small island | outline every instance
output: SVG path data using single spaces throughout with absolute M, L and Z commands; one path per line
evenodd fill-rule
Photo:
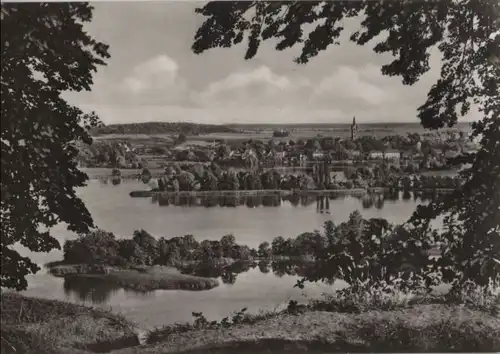
M 336 225 L 331 221 L 326 221 L 322 231 L 316 230 L 303 233 L 294 238 L 275 237 L 271 242 L 262 242 L 257 249 L 237 244 L 234 235 L 225 235 L 219 240 L 204 240 L 199 242 L 191 235 L 169 238 L 161 237 L 157 239 L 144 230 L 135 231 L 131 239 L 116 239 L 115 234 L 97 229 L 75 240 L 67 240 L 64 246 L 64 260 L 46 265 L 52 275 L 75 281 L 79 279 L 88 278 L 102 280 L 119 288 L 141 292 L 160 290 L 209 290 L 219 285 L 218 277 L 225 283 L 231 284 L 235 282 L 237 274 L 257 266 L 265 273 L 270 264 L 284 274 L 293 274 L 305 277 L 312 277 L 318 271 L 316 261 L 332 250 L 342 247 L 354 257 L 361 259 L 365 257 L 363 249 L 376 249 L 391 256 L 377 261 L 380 267 L 394 270 L 409 271 L 417 263 L 427 260 L 429 256 L 438 254 L 438 250 L 425 245 L 415 246 L 409 251 L 405 249 L 403 258 L 401 244 L 410 236 L 404 228 L 392 225 L 385 219 L 374 218 L 366 220 L 356 211 L 350 214 L 349 221 Z M 344 272 L 320 279 L 327 282 L 352 276 Z M 373 240 L 372 236 L 377 230 L 384 235 L 381 239 Z

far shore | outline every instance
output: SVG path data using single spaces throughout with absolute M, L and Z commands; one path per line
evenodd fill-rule
M 138 198 L 148 198 L 156 195 L 161 197 L 180 196 L 200 197 L 209 196 L 213 197 L 220 196 L 279 196 L 283 197 L 292 196 L 330 196 L 347 195 L 362 196 L 368 193 L 380 193 L 391 190 L 389 188 L 376 187 L 372 188 L 361 188 L 343 189 L 301 190 L 226 190 L 204 191 L 161 191 L 143 190 L 133 191 L 129 193 L 131 197 Z M 428 192 L 447 193 L 455 190 L 451 188 L 430 188 L 426 189 L 415 189 L 409 191 L 424 192 Z
M 112 172 L 115 168 L 101 167 L 81 167 L 80 170 L 87 174 L 90 180 L 98 180 L 110 178 L 112 177 Z M 143 169 L 123 168 L 119 168 L 121 179 L 128 180 L 132 180 L 139 179 Z M 433 176 L 440 176 L 444 175 L 449 176 L 455 176 L 459 172 L 455 169 L 451 168 L 446 170 L 426 171 L 414 173 L 418 175 Z M 165 168 L 160 168 L 148 168 L 153 178 L 165 177 Z M 285 167 L 283 168 L 279 167 L 277 168 L 267 168 L 267 170 L 278 170 L 289 169 L 293 171 L 294 167 Z M 194 164 L 196 163 L 184 161 L 181 164 Z M 201 162 L 199 164 L 207 164 Z

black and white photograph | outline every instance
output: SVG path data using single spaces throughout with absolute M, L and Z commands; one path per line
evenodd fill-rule
M 1 354 L 128 354 L 401 353 L 500 352 L 500 0 L 181 1 L 12 1 L 1 1 Z

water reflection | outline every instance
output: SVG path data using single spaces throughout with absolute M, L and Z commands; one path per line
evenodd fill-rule
M 69 296 L 75 294 L 80 301 L 89 301 L 95 304 L 100 304 L 108 302 L 112 295 L 120 291 L 121 287 L 117 285 L 98 278 L 82 277 L 78 277 L 66 276 L 64 282 L 64 292 L 66 296 Z
M 63 286 L 65 297 L 74 297 L 82 302 L 89 302 L 93 304 L 99 305 L 108 303 L 111 299 L 114 296 L 121 292 L 132 294 L 135 298 L 140 297 L 150 297 L 154 295 L 154 291 L 137 291 L 129 289 L 123 289 L 120 285 L 101 278 L 74 276 L 65 276 Z
M 110 185 L 110 181 L 113 186 L 116 186 L 124 183 L 128 183 L 137 184 L 139 181 L 142 185 L 142 181 L 138 178 L 134 177 L 132 177 L 112 176 L 111 177 L 107 177 L 89 178 L 92 180 L 96 180 L 100 183 L 104 185 Z
M 330 213 L 330 205 L 333 201 L 338 199 L 353 198 L 360 200 L 363 208 L 368 209 L 374 208 L 379 209 L 383 209 L 386 202 L 411 201 L 412 199 L 417 202 L 422 203 L 428 202 L 436 197 L 437 193 L 433 192 L 427 192 L 393 191 L 390 190 L 378 193 L 368 193 L 364 195 L 292 195 L 288 196 L 270 195 L 244 195 L 198 196 L 174 195 L 156 194 L 152 196 L 152 202 L 160 206 L 201 207 L 209 208 L 214 207 L 233 208 L 231 207 L 245 206 L 249 208 L 266 207 L 278 207 L 286 204 L 296 207 L 306 207 L 316 204 L 316 209 L 318 213 Z
M 329 214 L 330 212 L 330 198 L 327 196 L 317 196 L 316 199 L 316 206 L 317 212 L 321 213 L 325 213 Z

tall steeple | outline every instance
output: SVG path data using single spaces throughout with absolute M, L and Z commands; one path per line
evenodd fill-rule
M 357 130 L 357 126 L 355 118 L 355 116 L 354 115 L 351 127 L 351 140 L 355 140 L 356 138 Z

